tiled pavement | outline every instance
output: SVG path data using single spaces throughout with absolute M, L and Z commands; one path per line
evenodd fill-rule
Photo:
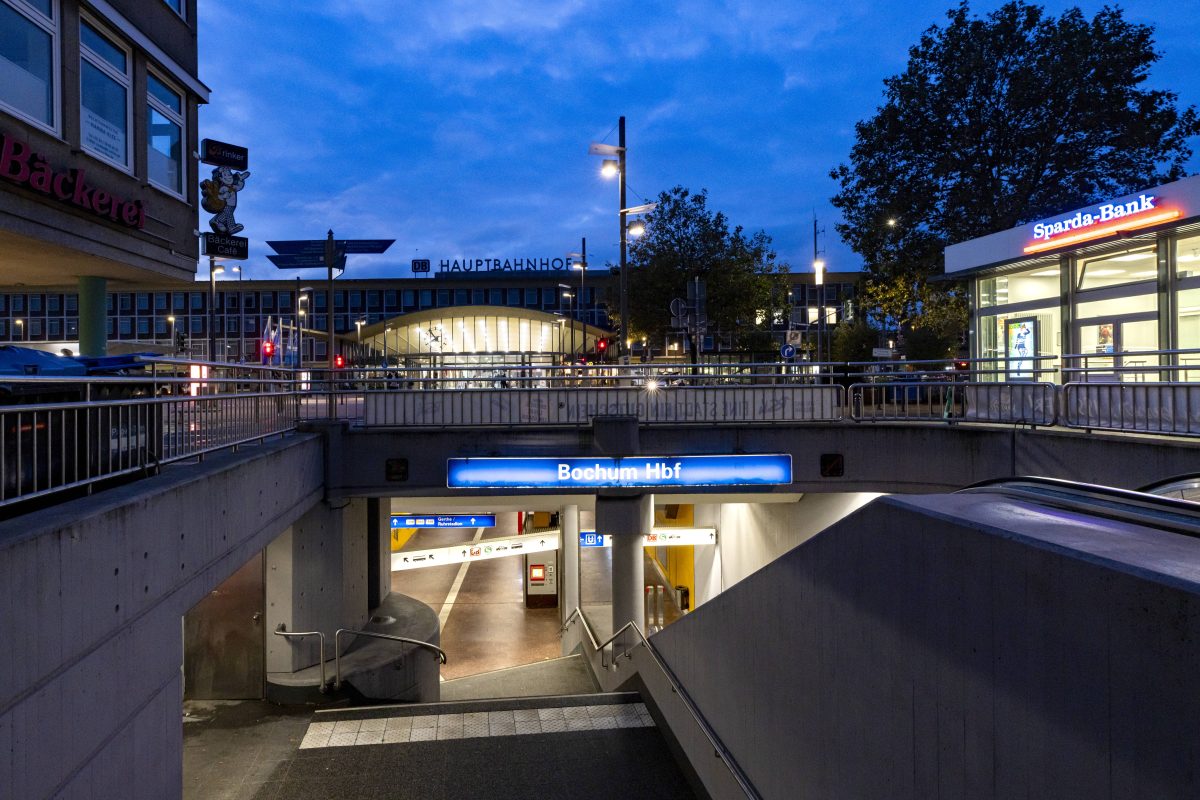
M 322 722 L 312 722 L 300 745 L 300 749 L 377 744 L 398 744 L 412 742 L 626 728 L 651 727 L 655 724 L 643 703 L 535 708 L 412 716 L 408 715 Z

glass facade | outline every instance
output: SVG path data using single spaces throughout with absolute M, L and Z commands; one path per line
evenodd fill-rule
M 29 120 L 50 129 L 57 128 L 55 93 L 55 44 L 56 24 L 50 0 L 32 1 L 32 6 L 0 0 L 0 104 Z

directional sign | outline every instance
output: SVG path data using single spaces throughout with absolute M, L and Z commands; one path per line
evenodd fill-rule
M 591 531 L 580 531 L 579 535 L 580 541 L 580 547 L 589 547 L 602 548 L 607 546 L 611 546 L 610 537 Z
M 781 356 L 786 359 L 790 359 L 794 357 L 796 353 L 796 348 L 791 344 L 785 344 L 781 346 L 780 351 Z
M 401 550 L 391 554 L 391 571 L 399 571 L 492 559 L 515 555 L 557 550 L 559 546 L 559 533 L 555 531 L 528 535 L 467 542 L 451 546 L 419 550 Z
M 265 243 L 281 255 L 314 255 L 323 258 L 327 239 L 322 239 L 316 240 L 301 240 L 269 241 Z M 373 254 L 384 253 L 396 240 L 335 240 L 335 248 L 338 253 L 347 254 Z
M 496 524 L 496 514 L 477 514 L 475 515 L 393 515 L 390 519 L 390 528 L 413 528 L 428 529 L 481 527 L 488 528 L 494 528 Z
M 325 268 L 323 255 L 274 255 L 268 254 L 267 258 L 280 269 Z M 336 269 L 345 270 L 346 258 L 342 253 L 334 267 Z

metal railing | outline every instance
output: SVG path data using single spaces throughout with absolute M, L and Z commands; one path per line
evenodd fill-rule
M 0 377 L 0 507 L 74 489 L 90 491 L 96 483 L 124 476 L 153 473 L 163 464 L 194 458 L 295 429 L 299 393 L 292 377 L 252 365 L 209 364 L 165 359 L 144 362 L 139 374 L 118 376 L 58 377 L 20 375 Z
M 275 635 L 287 638 L 302 638 L 316 636 L 319 640 L 319 650 L 318 661 L 320 668 L 320 681 L 319 690 L 322 694 L 326 692 L 327 683 L 324 654 L 325 652 L 325 637 L 323 633 L 319 631 L 299 632 L 287 632 L 286 627 L 284 623 L 280 623 L 273 632 Z
M 856 422 L 973 423 L 1023 424 L 1187 436 L 1200 436 L 1200 349 L 1010 359 L 820 364 L 650 364 L 547 367 L 515 366 L 309 370 L 163 359 L 145 360 L 142 374 L 113 377 L 0 376 L 0 507 L 72 489 L 91 490 L 98 481 L 155 472 L 160 466 L 294 430 L 298 422 L 335 419 L 370 428 L 582 426 L 601 415 L 631 415 L 646 425 L 776 424 Z
M 722 741 L 678 678 L 640 628 L 631 620 L 602 643 L 598 644 L 590 626 L 580 608 L 576 607 L 564 622 L 560 630 L 564 632 L 575 618 L 579 619 L 595 651 L 600 653 L 602 666 L 606 669 L 617 668 L 617 659 L 622 656 L 632 660 L 632 652 L 638 645 L 643 646 L 672 689 L 712 747 L 715 755 L 722 761 L 747 798 L 760 798 L 759 794 L 732 754 Z M 634 642 L 618 654 L 616 643 L 628 630 L 636 634 Z M 604 648 L 612 645 L 611 660 L 606 662 Z
M 340 689 L 341 685 L 340 672 L 340 636 L 344 633 L 353 635 L 395 641 L 414 645 L 428 649 L 434 652 L 441 664 L 447 664 L 447 657 L 445 651 L 439 647 L 430 643 L 415 639 L 387 634 L 351 629 L 338 629 L 335 633 L 335 675 L 334 690 Z

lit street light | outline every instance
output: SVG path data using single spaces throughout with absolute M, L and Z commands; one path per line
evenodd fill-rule
M 178 349 L 175 343 L 175 323 L 176 319 L 173 315 L 169 315 L 166 320 L 170 323 L 170 338 L 169 340 L 171 344 L 172 352 L 178 354 Z
M 619 230 L 620 240 L 619 263 L 619 303 L 621 355 L 622 362 L 628 360 L 629 346 L 626 342 L 629 330 L 627 247 L 628 243 L 626 196 L 627 177 L 626 162 L 625 117 L 620 116 L 618 126 L 618 146 L 593 143 L 588 150 L 592 155 L 617 156 L 616 161 L 606 158 L 602 165 L 601 173 L 607 177 L 617 177 L 619 182 Z
M 19 318 L 14 320 L 14 323 L 17 327 L 17 340 L 23 340 L 24 336 L 24 320 Z
M 216 295 L 215 286 L 216 275 L 225 272 L 225 267 L 215 264 L 214 260 L 210 259 L 210 291 L 208 309 L 208 350 L 207 357 L 209 361 L 215 361 L 215 331 L 214 327 L 215 315 L 215 299 Z

